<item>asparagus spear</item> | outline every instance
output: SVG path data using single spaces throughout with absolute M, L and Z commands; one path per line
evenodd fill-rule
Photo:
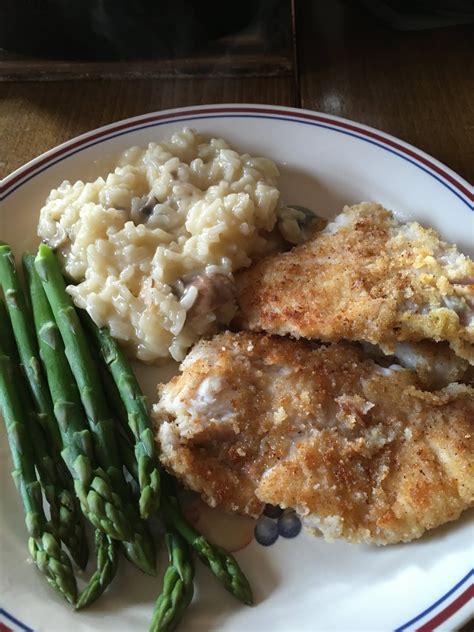
M 35 269 L 33 255 L 26 255 L 23 260 L 30 293 L 35 325 L 40 348 L 40 353 L 47 376 L 49 386 L 54 402 L 54 413 L 58 423 L 63 445 L 62 455 L 74 478 L 74 486 L 84 514 L 95 527 L 101 529 L 111 537 L 118 539 L 130 538 L 131 532 L 127 517 L 124 512 L 121 499 L 113 490 L 111 482 L 106 472 L 96 466 L 92 437 L 83 410 L 76 384 L 64 352 L 64 346 L 41 282 Z
M 117 433 L 119 450 L 121 459 L 125 467 L 136 482 L 139 478 L 138 465 L 134 448 L 134 436 L 128 424 L 128 419 L 127 412 L 120 396 L 117 385 L 106 367 L 95 346 L 91 346 L 94 360 L 98 366 L 102 384 L 107 397 L 108 402 L 114 415 L 115 427 Z
M 114 427 L 119 436 L 118 442 L 118 446 L 121 459 L 125 467 L 134 479 L 138 482 L 138 466 L 135 455 L 134 446 L 134 437 L 128 425 L 128 419 L 127 412 L 124 406 L 115 383 L 109 371 L 104 365 L 96 347 L 94 345 L 90 347 L 94 360 L 98 366 L 101 379 L 101 383 L 107 398 L 109 405 L 114 416 L 114 421 L 118 422 Z
M 80 396 L 94 441 L 95 451 L 99 464 L 109 477 L 116 492 L 121 499 L 133 534 L 123 545 L 128 558 L 142 570 L 149 574 L 155 575 L 155 555 L 153 542 L 145 524 L 141 521 L 134 507 L 130 490 L 125 481 L 116 441 L 113 422 L 102 390 L 97 388 L 100 383 L 100 378 L 97 367 L 93 361 L 87 340 L 70 297 L 66 292 L 65 285 L 56 257 L 48 246 L 41 244 L 35 262 L 35 268 L 41 280 L 64 344 L 66 356 L 78 387 Z
M 59 451 L 61 447 L 61 440 L 58 428 L 54 420 L 53 404 L 44 378 L 38 353 L 32 321 L 26 303 L 16 271 L 14 258 L 9 245 L 3 244 L 0 247 L 0 278 L 17 345 L 23 369 L 26 375 L 38 412 L 38 417 L 53 446 Z
M 179 509 L 179 505 L 169 482 L 170 478 L 163 471 L 161 475 L 162 485 L 162 491 L 160 503 L 160 513 L 168 530 L 176 532 L 195 550 L 201 560 L 223 584 L 226 589 L 242 602 L 252 606 L 253 598 L 250 584 L 233 556 L 222 548 L 210 543 L 189 524 Z M 119 433 L 118 436 L 123 459 L 130 474 L 135 478 L 137 477 L 137 466 L 133 462 L 133 456 L 131 439 L 127 437 L 126 433 Z
M 95 533 L 95 543 L 97 566 L 96 570 L 91 577 L 87 585 L 80 595 L 76 605 L 76 610 L 82 609 L 88 606 L 98 599 L 112 581 L 116 574 L 119 558 L 118 545 L 117 541 L 111 539 L 108 535 L 97 529 Z
M 95 346 L 91 346 L 92 353 L 99 369 L 102 385 L 115 420 L 119 422 L 118 427 L 124 434 L 129 443 L 133 456 L 134 454 L 134 436 L 128 424 L 128 415 L 119 393 L 117 386 L 110 373 L 104 364 Z M 119 450 L 122 449 L 119 441 Z M 136 478 L 138 481 L 138 468 Z M 136 468 L 138 466 L 135 460 Z
M 107 395 L 107 398 L 114 412 L 114 421 L 120 422 L 114 425 L 117 434 L 120 457 L 126 468 L 137 483 L 139 479 L 139 472 L 138 465 L 134 448 L 134 437 L 128 423 L 128 419 L 127 412 L 121 398 L 116 384 L 110 373 L 104 365 L 96 347 L 93 344 L 90 348 L 95 362 L 98 367 L 103 387 Z M 122 543 L 125 554 L 130 560 L 130 554 L 127 548 L 127 543 Z
M 162 592 L 157 600 L 152 617 L 149 632 L 171 632 L 175 629 L 192 599 L 194 591 L 193 581 L 194 569 L 188 545 L 179 535 L 173 532 L 168 532 L 165 537 L 169 556 L 169 565 L 165 573 Z
M 166 525 L 171 527 L 178 532 L 181 536 L 196 552 L 203 563 L 207 565 L 228 591 L 245 604 L 252 605 L 253 599 L 251 588 L 247 579 L 243 573 L 234 557 L 222 548 L 211 544 L 188 523 L 172 500 L 167 494 L 162 494 L 160 506 L 160 511 Z
M 143 394 L 127 359 L 117 343 L 112 337 L 107 328 L 98 328 L 86 312 L 82 312 L 82 321 L 88 332 L 95 342 L 108 369 L 116 384 L 123 404 L 127 412 L 129 426 L 135 439 L 135 452 L 138 465 L 138 483 L 141 491 L 139 504 L 141 517 L 147 518 L 158 510 L 160 494 L 160 484 L 159 465 L 145 399 Z
M 25 420 L 31 437 L 39 479 L 50 507 L 52 526 L 59 537 L 68 547 L 74 559 L 82 569 L 86 566 L 88 558 L 88 547 L 80 512 L 79 504 L 76 498 L 71 478 L 56 447 L 54 437 L 48 432 L 45 437 L 44 430 L 54 428 L 54 419 L 49 419 L 47 408 L 36 408 L 27 389 L 23 395 L 23 404 L 27 413 Z M 30 328 L 31 318 L 16 273 L 12 256 L 7 254 L 7 248 L 2 246 L 0 258 L 0 280 L 6 297 L 14 298 L 9 310 L 15 327 L 13 333 L 8 315 L 2 301 L 0 315 L 0 336 L 7 354 L 18 369 L 19 361 L 17 348 L 14 341 L 15 332 L 19 348 L 23 342 L 23 362 L 29 358 L 31 363 L 37 367 L 35 385 L 42 379 L 35 338 Z M 49 401 L 42 394 L 42 401 Z M 43 417 L 42 427 L 38 421 Z
M 42 243 L 35 260 L 35 268 L 42 282 L 50 307 L 64 343 L 65 353 L 79 390 L 80 396 L 94 440 L 95 449 L 99 463 L 103 464 L 115 487 L 120 487 L 121 479 L 121 473 L 116 442 L 113 431 L 113 424 L 104 397 L 97 387 L 101 383 L 97 368 L 94 363 L 83 331 L 71 299 L 66 291 L 64 281 L 56 259 L 51 249 Z
M 22 405 L 22 396 L 27 390 L 23 388 L 11 359 L 0 348 L 0 406 L 5 424 L 14 467 L 13 476 L 22 500 L 29 537 L 29 551 L 39 570 L 43 572 L 49 584 L 58 591 L 71 603 L 75 602 L 77 595 L 76 583 L 69 557 L 61 550 L 61 546 L 54 534 L 49 532 L 43 509 L 41 487 L 36 477 L 34 463 L 33 451 L 29 438 L 28 428 L 25 422 L 26 415 Z
M 138 479 L 138 467 L 133 446 L 133 441 L 120 424 L 118 424 L 118 439 L 120 452 L 123 463 L 130 474 L 137 482 Z
M 14 258 L 9 246 L 5 244 L 0 244 L 0 284 L 4 292 L 9 316 L 2 308 L 2 323 L 4 345 L 8 345 L 8 355 L 13 358 L 19 356 L 33 397 L 38 410 L 38 419 L 53 443 L 59 450 L 60 446 L 57 427 L 55 425 L 51 399 L 47 388 L 45 384 L 34 333 L 31 322 L 31 316 L 17 275 Z
M 153 632 L 168 632 L 175 629 L 183 615 L 186 608 L 192 600 L 194 590 L 193 585 L 194 567 L 192 561 L 190 548 L 183 538 L 169 526 L 166 536 L 166 540 L 170 562 L 165 574 L 162 593 L 158 598 L 155 606 L 149 630 Z M 138 468 L 133 448 L 133 441 L 121 428 L 122 432 L 119 442 L 123 460 L 130 474 L 137 480 L 138 476 Z

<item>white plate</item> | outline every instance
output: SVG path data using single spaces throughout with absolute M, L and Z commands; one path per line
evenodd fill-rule
M 275 159 L 281 171 L 280 187 L 285 201 L 304 205 L 330 217 L 348 203 L 374 199 L 406 218 L 414 218 L 439 230 L 444 238 L 458 244 L 461 250 L 472 256 L 474 228 L 471 187 L 455 173 L 417 149 L 373 129 L 338 118 L 302 110 L 266 106 L 222 105 L 172 110 L 129 119 L 85 134 L 52 150 L 13 173 L 1 183 L 0 239 L 9 242 L 18 254 L 37 245 L 36 226 L 38 211 L 50 189 L 64 180 L 89 179 L 107 171 L 116 153 L 132 145 L 146 145 L 187 125 L 207 135 L 222 136 L 240 151 Z M 227 631 L 378 630 L 451 629 L 468 618 L 468 590 L 472 590 L 473 530 L 467 514 L 458 522 L 441 528 L 412 543 L 381 548 L 351 545 L 341 542 L 331 544 L 302 534 L 291 540 L 278 539 L 271 547 L 264 547 L 253 541 L 236 555 L 254 586 L 257 605 L 251 609 L 238 604 L 219 586 L 207 569 L 199 568 L 197 595 L 179 629 L 189 631 Z M 16 629 L 30 628 L 38 631 L 147 630 L 154 599 L 161 588 L 161 573 L 166 557 L 160 552 L 158 580 L 145 578 L 124 562 L 109 592 L 91 610 L 75 615 L 47 585 L 28 561 L 22 510 L 10 476 L 11 465 L 3 428 L 0 432 L 1 537 L 0 590 L 0 624 Z

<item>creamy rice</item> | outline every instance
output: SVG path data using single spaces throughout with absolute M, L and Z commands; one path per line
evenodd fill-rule
M 75 282 L 67 288 L 78 307 L 85 308 L 99 326 L 108 325 L 113 336 L 122 341 L 133 356 L 148 362 L 171 357 L 179 361 L 197 337 L 216 328 L 216 323 L 228 323 L 234 312 L 232 273 L 270 250 L 274 241 L 272 234 L 279 210 L 278 171 L 272 160 L 237 154 L 223 139 L 205 140 L 192 130 L 184 129 L 167 140 L 149 144 L 148 148 L 133 147 L 123 153 L 114 172 L 91 183 L 65 181 L 51 192 L 40 214 L 38 234 L 57 251 L 65 273 Z

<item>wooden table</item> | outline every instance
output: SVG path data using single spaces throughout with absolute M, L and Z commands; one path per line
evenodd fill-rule
M 345 117 L 379 128 L 415 145 L 442 161 L 469 181 L 474 181 L 474 120 L 473 27 L 468 25 L 413 32 L 401 32 L 390 29 L 353 3 L 338 1 L 296 0 L 297 72 L 287 76 L 265 77 L 99 80 L 44 82 L 0 82 L 0 176 L 6 175 L 25 162 L 51 147 L 80 133 L 125 117 L 170 107 L 219 102 L 249 102 L 299 106 Z

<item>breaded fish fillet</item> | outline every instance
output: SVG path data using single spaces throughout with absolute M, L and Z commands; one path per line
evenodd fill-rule
M 320 530 L 327 539 L 343 537 L 350 541 L 383 544 L 407 541 L 422 535 L 424 531 L 455 519 L 474 502 L 474 388 L 456 383 L 436 392 L 422 391 L 415 373 L 397 366 L 383 368 L 364 356 L 362 350 L 344 343 L 318 347 L 306 342 L 247 332 L 222 334 L 196 345 L 181 365 L 181 374 L 161 387 L 161 401 L 153 408 L 162 463 L 187 486 L 201 493 L 207 504 L 258 517 L 265 503 L 295 508 L 307 528 Z
M 237 276 L 238 299 L 243 327 L 270 333 L 336 342 L 343 339 L 378 344 L 385 353 L 393 353 L 397 342 L 425 340 L 446 341 L 458 356 L 474 364 L 474 262 L 456 250 L 456 246 L 442 242 L 434 230 L 422 228 L 417 222 L 401 223 L 388 211 L 374 203 L 362 203 L 345 209 L 324 229 L 307 242 L 286 253 L 268 257 Z

